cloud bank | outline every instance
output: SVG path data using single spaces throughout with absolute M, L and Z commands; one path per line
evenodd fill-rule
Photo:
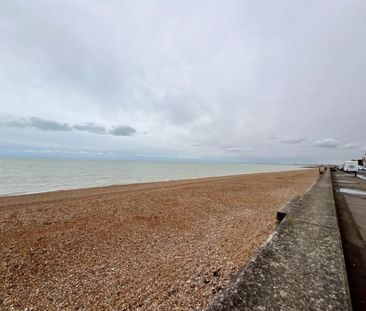
M 232 152 L 249 152 L 254 150 L 253 148 L 247 147 L 233 147 L 229 148 L 226 148 L 227 151 Z
M 280 142 L 286 144 L 299 144 L 305 141 L 307 139 L 305 138 L 291 138 L 287 139 L 281 139 Z
M 72 131 L 72 127 L 68 124 L 66 123 L 62 123 L 55 121 L 42 119 L 37 117 L 32 117 L 28 118 L 20 118 L 7 121 L 0 123 L 2 126 L 15 127 L 24 128 L 28 127 L 32 127 L 36 128 L 40 130 L 49 131 Z
M 80 131 L 103 135 L 108 134 L 115 136 L 130 136 L 134 135 L 137 131 L 132 127 L 125 125 L 113 125 L 109 130 L 104 126 L 96 124 L 92 122 L 88 122 L 79 124 L 75 124 L 71 125 L 67 123 L 44 119 L 36 117 L 22 118 L 15 118 L 7 120 L 3 116 L 2 121 L 0 118 L 0 126 L 4 127 L 25 128 L 35 128 L 39 130 L 46 131 L 64 131 L 68 132 L 76 130 L 76 131 Z
M 115 136 L 130 136 L 136 133 L 136 129 L 132 128 L 132 127 L 124 125 L 119 125 L 117 126 L 113 126 L 109 131 L 109 133 Z
M 77 124 L 73 125 L 73 128 L 80 131 L 84 131 L 96 134 L 107 134 L 108 132 L 106 128 L 104 126 L 96 124 L 92 122 L 86 122 L 88 123 Z
M 331 138 L 325 138 L 325 139 L 314 141 L 313 145 L 317 147 L 326 148 L 336 148 L 340 146 L 340 142 L 335 139 Z

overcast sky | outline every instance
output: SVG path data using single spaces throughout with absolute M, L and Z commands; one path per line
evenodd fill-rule
M 366 150 L 366 1 L 340 0 L 318 1 L 229 1 L 201 0 L 184 1 L 156 0 L 146 1 L 88 0 L 38 1 L 0 0 L 0 155 L 19 154 L 37 155 L 41 154 L 82 155 L 101 157 L 146 159 L 190 159 L 256 162 L 302 163 L 342 160 L 361 156 Z

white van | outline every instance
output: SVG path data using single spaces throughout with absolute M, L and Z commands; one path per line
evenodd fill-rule
M 343 167 L 343 171 L 348 172 L 357 172 L 358 170 L 358 161 L 345 161 Z

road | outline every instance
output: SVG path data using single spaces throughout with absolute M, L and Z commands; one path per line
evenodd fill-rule
M 342 241 L 347 269 L 351 297 L 354 310 L 366 310 L 366 175 L 360 174 L 356 177 L 353 175 L 338 171 L 333 173 L 333 178 L 334 194 L 342 237 Z

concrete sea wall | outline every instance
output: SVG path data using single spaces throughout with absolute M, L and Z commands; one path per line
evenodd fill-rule
M 351 304 L 336 210 L 334 201 L 331 177 L 329 168 L 310 189 L 301 197 L 291 201 L 277 216 L 281 221 L 275 231 L 250 261 L 222 292 L 215 299 L 212 304 L 208 307 L 208 311 L 233 310 L 352 310 Z

